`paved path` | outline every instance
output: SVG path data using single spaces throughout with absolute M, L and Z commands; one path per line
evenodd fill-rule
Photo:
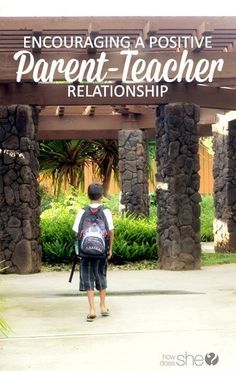
M 75 370 L 118 371 L 194 370 L 194 369 L 231 371 L 235 370 L 236 318 L 236 264 L 203 268 L 199 271 L 173 272 L 156 270 L 150 271 L 109 271 L 109 304 L 113 315 L 106 318 L 98 317 L 94 323 L 87 323 L 85 319 L 87 308 L 86 297 L 78 293 L 78 278 L 76 274 L 72 285 L 68 283 L 68 272 L 54 272 L 31 275 L 0 275 L 1 291 L 5 297 L 6 310 L 3 314 L 15 332 L 6 339 L 0 339 L 0 371 L 25 371 L 29 370 L 48 371 L 71 371 Z M 202 366 L 192 366 L 194 355 L 196 362 L 201 363 L 201 357 L 212 351 L 219 355 L 219 362 L 210 368 L 205 361 Z M 168 366 L 161 363 L 164 359 Z M 177 362 L 182 365 L 171 365 Z

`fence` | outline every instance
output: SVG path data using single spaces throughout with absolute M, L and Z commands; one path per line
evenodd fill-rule
M 204 146 L 200 145 L 199 151 L 200 163 L 200 172 L 199 170 L 200 178 L 200 194 L 213 194 L 213 176 L 212 172 L 213 166 L 213 156 L 209 154 L 207 150 Z M 99 181 L 98 176 L 94 172 L 91 165 L 85 171 L 85 190 L 90 183 L 95 181 Z M 118 194 L 120 191 L 119 184 L 115 181 L 113 176 L 110 185 L 109 194 Z M 44 179 L 40 178 L 40 183 L 44 185 L 49 193 L 52 193 L 53 189 L 50 179 Z M 154 192 L 156 187 L 155 182 L 149 182 L 149 191 Z M 152 173 L 156 174 L 156 165 L 154 160 L 152 163 Z

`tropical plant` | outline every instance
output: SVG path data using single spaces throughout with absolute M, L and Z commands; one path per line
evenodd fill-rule
M 95 140 L 91 141 L 92 149 L 90 156 L 94 166 L 94 169 L 99 178 L 100 178 L 103 185 L 104 193 L 105 196 L 108 196 L 109 191 L 109 187 L 111 179 L 113 173 L 116 181 L 118 182 L 119 176 L 118 164 L 119 162 L 118 148 L 118 144 L 117 140 L 108 140 Z
M 84 140 L 60 140 L 56 141 L 44 141 L 40 143 L 40 151 L 39 160 L 41 169 L 41 173 L 45 176 L 51 176 L 54 188 L 54 194 L 59 194 L 63 183 L 65 186 L 70 185 L 83 190 L 84 184 L 84 168 L 88 165 L 89 157 L 91 150 L 91 146 L 89 142 Z
M 210 155 L 214 155 L 213 146 L 213 138 L 211 137 L 200 137 L 200 143 L 205 149 L 206 147 L 206 149 Z
M 39 159 L 41 171 L 40 171 L 44 178 L 51 177 L 54 190 L 54 194 L 59 195 L 62 185 L 66 188 L 70 186 L 84 190 L 84 173 L 85 167 L 92 163 L 94 172 L 103 184 L 104 191 L 104 195 L 108 197 L 109 191 L 109 187 L 112 175 L 113 174 L 116 181 L 118 182 L 119 178 L 119 172 L 118 165 L 119 161 L 118 148 L 118 140 L 105 139 L 103 140 L 64 140 L 42 141 L 40 144 L 40 152 Z M 155 159 L 155 141 L 151 140 L 148 144 L 148 156 L 149 180 L 154 184 L 155 180 L 153 166 Z

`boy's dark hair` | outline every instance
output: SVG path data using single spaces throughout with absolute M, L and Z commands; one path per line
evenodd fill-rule
M 91 183 L 88 187 L 88 196 L 90 200 L 95 201 L 100 199 L 103 195 L 103 188 L 102 184 L 96 183 Z

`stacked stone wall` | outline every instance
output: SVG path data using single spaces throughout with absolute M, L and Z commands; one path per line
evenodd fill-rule
M 149 215 L 149 204 L 148 181 L 147 147 L 147 140 L 145 131 L 139 130 L 121 130 L 119 133 L 119 166 L 121 186 L 122 193 L 121 198 L 121 202 L 125 207 L 125 211 L 131 214 L 142 215 Z
M 221 252 L 236 252 L 236 120 L 229 122 L 223 122 L 213 125 L 213 138 L 214 160 L 213 170 L 214 180 L 214 197 L 215 209 L 214 232 L 214 242 L 215 250 Z
M 158 223 L 159 264 L 161 269 L 179 270 L 200 268 L 200 256 L 201 252 L 200 241 L 200 204 L 201 198 L 199 192 L 200 180 L 198 172 L 199 168 L 197 124 L 199 120 L 200 108 L 192 104 L 184 104 L 180 103 L 176 104 L 163 105 L 157 108 L 156 132 L 157 154 L 157 189 Z
M 40 199 L 37 181 L 39 170 L 39 164 L 37 158 L 39 152 L 37 140 L 38 114 L 38 110 L 36 107 L 24 106 L 0 106 L 0 261 L 4 261 L 1 265 L 1 267 L 5 266 L 5 272 L 26 273 L 31 273 L 40 271 L 41 257 L 41 249 L 39 243 L 39 221 L 40 209 L 39 211 Z

